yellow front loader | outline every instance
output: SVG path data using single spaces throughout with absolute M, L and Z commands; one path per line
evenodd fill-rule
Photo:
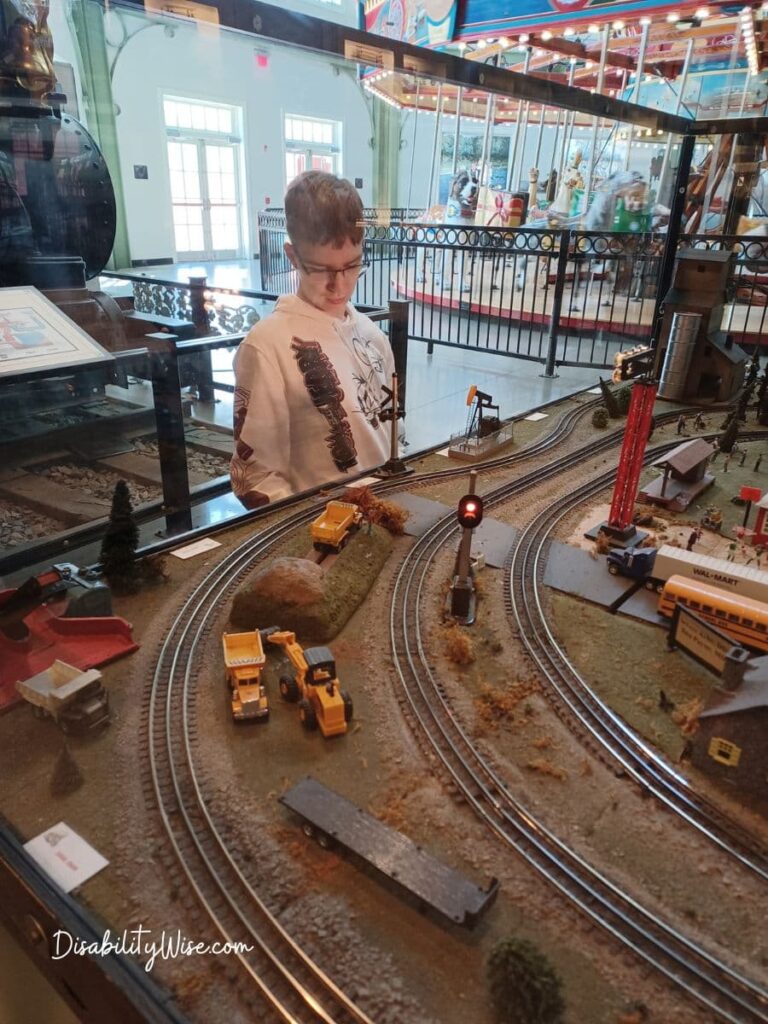
M 351 697 L 342 689 L 336 676 L 335 660 L 329 648 L 323 647 L 303 648 L 296 640 L 295 633 L 288 631 L 275 631 L 267 636 L 268 641 L 283 648 L 295 671 L 294 675 L 281 675 L 279 684 L 281 696 L 287 701 L 299 703 L 300 720 L 306 729 L 313 730 L 319 727 L 325 737 L 345 734 L 354 712 Z

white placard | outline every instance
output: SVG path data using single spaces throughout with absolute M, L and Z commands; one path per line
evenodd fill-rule
M 543 413 L 539 412 L 535 412 L 523 418 L 528 421 L 538 421 L 548 417 L 548 414 Z
M 108 361 L 114 358 L 45 296 L 33 286 L 0 288 L 0 377 L 32 372 L 61 369 Z
M 67 893 L 86 881 L 110 863 L 78 834 L 63 822 L 60 822 L 23 845 L 25 849 L 44 871 Z
M 596 395 L 601 395 L 602 393 L 602 389 L 598 387 L 590 389 L 585 393 L 589 394 Z
M 211 538 L 205 538 L 174 550 L 169 553 L 180 559 L 187 559 L 206 552 L 221 546 L 221 543 Z

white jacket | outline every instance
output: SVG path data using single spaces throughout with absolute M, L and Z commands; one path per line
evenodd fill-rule
M 378 415 L 384 398 L 383 385 L 391 386 L 394 361 L 389 341 L 370 319 L 348 305 L 343 320 L 322 312 L 295 295 L 279 297 L 274 311 L 252 328 L 235 355 L 234 437 L 235 449 L 231 464 L 232 491 L 251 509 L 306 489 L 317 487 L 349 473 L 356 473 L 381 466 L 389 457 L 391 423 L 382 423 Z

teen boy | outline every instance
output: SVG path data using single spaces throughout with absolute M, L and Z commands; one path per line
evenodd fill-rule
M 365 265 L 363 261 L 363 208 L 358 194 L 349 182 L 324 172 L 308 171 L 297 177 L 289 187 L 284 200 L 288 235 L 284 250 L 298 277 L 297 294 L 279 297 L 273 312 L 253 327 L 235 355 L 234 450 L 231 466 L 232 489 L 247 508 L 254 508 L 302 490 L 317 487 L 347 473 L 364 471 L 382 465 L 389 457 L 389 431 L 378 416 L 395 366 L 387 336 L 348 303 Z

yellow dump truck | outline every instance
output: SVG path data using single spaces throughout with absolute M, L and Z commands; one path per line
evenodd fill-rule
M 256 719 L 265 720 L 269 714 L 268 700 L 262 678 L 262 671 L 266 660 L 259 630 L 239 633 L 224 633 L 222 639 L 227 681 L 231 691 L 231 705 L 233 717 L 237 721 Z
M 273 631 L 267 636 L 268 641 L 283 648 L 295 670 L 295 675 L 282 675 L 279 682 L 281 695 L 288 702 L 298 702 L 301 722 L 308 731 L 319 728 L 325 738 L 346 733 L 348 722 L 352 719 L 353 705 L 349 694 L 341 688 L 336 675 L 335 661 L 331 651 L 326 647 L 303 648 L 296 640 L 295 633 L 288 631 Z
M 323 513 L 313 521 L 311 529 L 312 540 L 315 550 L 322 551 L 338 551 L 345 546 L 350 536 L 359 526 L 362 520 L 362 514 L 358 506 L 352 503 L 333 500 L 328 502 Z

